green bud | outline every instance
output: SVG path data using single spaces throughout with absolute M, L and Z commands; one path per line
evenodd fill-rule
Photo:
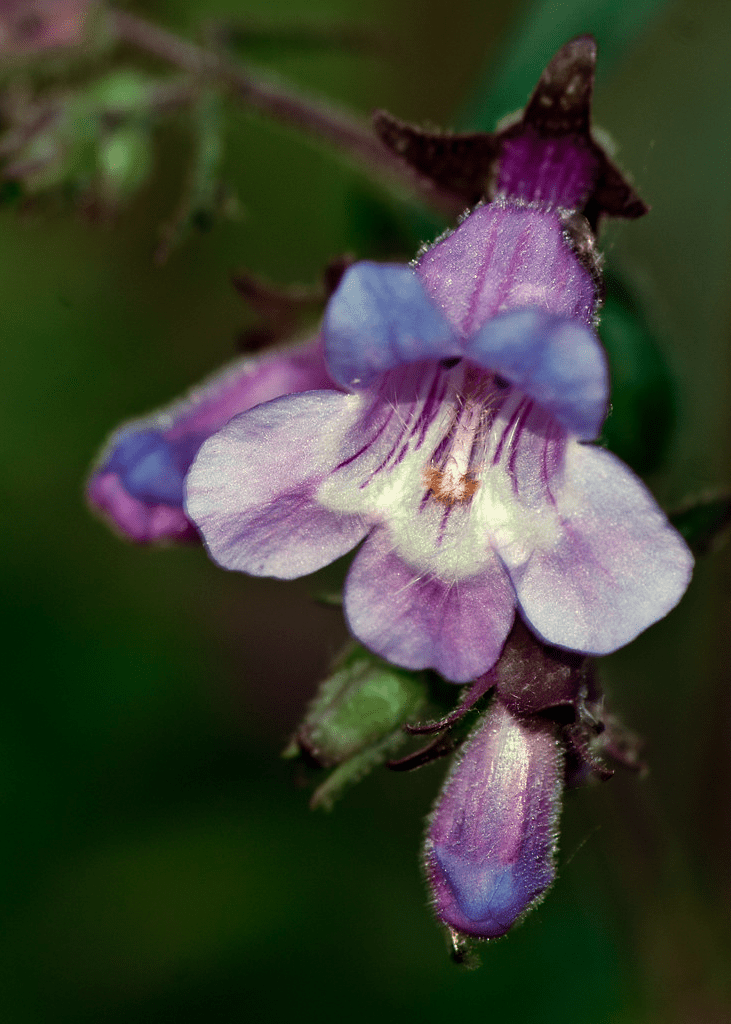
M 301 724 L 283 756 L 291 758 L 303 754 L 320 767 L 335 769 L 313 796 L 312 805 L 330 807 L 335 796 L 347 785 L 351 784 L 389 757 L 405 738 L 401 727 L 416 718 L 428 700 L 427 679 L 425 673 L 411 673 L 388 664 L 359 645 L 352 645 L 322 683 Z
M 415 674 L 388 664 L 359 645 L 352 645 L 336 665 L 331 675 L 321 683 L 320 688 L 294 738 L 295 751 L 303 750 L 319 764 L 325 767 L 339 764 L 414 718 L 425 702 L 427 694 L 424 673 Z

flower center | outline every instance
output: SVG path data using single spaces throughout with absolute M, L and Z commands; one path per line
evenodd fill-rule
M 483 417 L 482 410 L 474 400 L 468 400 L 458 412 L 447 434 L 424 471 L 424 481 L 428 492 L 436 501 L 447 505 L 468 502 L 479 488 L 480 483 L 474 463 L 474 452 Z
M 443 439 L 437 447 L 423 473 L 423 480 L 427 490 L 425 496 L 447 506 L 469 502 L 480 487 L 480 472 L 485 468 L 486 436 L 495 415 L 495 399 L 500 393 L 491 376 L 469 368 L 466 375 L 465 389 L 453 411 L 451 421 Z

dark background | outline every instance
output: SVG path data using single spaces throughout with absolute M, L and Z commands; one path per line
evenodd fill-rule
M 444 769 L 437 764 L 410 776 L 377 771 L 328 814 L 310 812 L 278 752 L 344 634 L 339 612 L 311 602 L 319 581 L 254 581 L 221 571 L 199 549 L 137 550 L 116 538 L 84 508 L 83 481 L 105 435 L 121 421 L 169 400 L 232 356 L 236 333 L 252 320 L 228 280 L 243 265 L 283 283 L 315 281 L 330 256 L 348 250 L 362 257 L 407 256 L 423 225 L 409 205 L 381 190 L 325 149 L 231 105 L 227 109 L 225 170 L 243 204 L 244 218 L 189 241 L 162 268 L 152 264 L 159 228 L 174 208 L 188 145 L 182 120 L 174 121 L 158 138 L 156 174 L 137 201 L 111 225 L 92 225 L 72 213 L 0 211 L 0 327 L 3 337 L 3 416 L 4 697 L 0 725 L 1 904 L 0 965 L 2 1019 L 19 1024 L 52 1022 L 237 1021 L 249 1018 L 304 1022 L 471 1019 L 572 1024 L 722 1024 L 731 1020 L 729 948 L 731 714 L 729 644 L 731 562 L 728 549 L 702 560 L 683 606 L 601 667 L 614 707 L 646 740 L 651 772 L 568 794 L 563 819 L 558 881 L 544 903 L 512 936 L 482 948 L 482 969 L 470 974 L 453 966 L 429 910 L 417 856 L 423 825 Z M 421 123 L 492 128 L 496 117 L 520 105 L 554 49 L 575 33 L 594 30 L 601 45 L 594 120 L 618 142 L 618 158 L 654 211 L 642 222 L 609 225 L 601 241 L 610 265 L 634 286 L 674 377 L 679 422 L 666 460 L 648 482 L 665 507 L 729 483 L 729 334 L 731 303 L 730 75 L 731 7 L 723 0 L 506 4 L 486 0 L 290 0 L 276 4 L 167 0 L 138 11 L 188 35 L 203 18 L 234 16 L 280 23 L 352 23 L 374 30 L 387 44 L 379 53 L 260 43 L 249 55 L 261 66 L 365 114 L 376 106 Z

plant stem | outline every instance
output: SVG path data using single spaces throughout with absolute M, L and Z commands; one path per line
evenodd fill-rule
M 441 213 L 452 218 L 464 208 L 464 202 L 457 196 L 414 171 L 381 142 L 366 124 L 322 101 L 303 96 L 292 88 L 264 79 L 241 64 L 232 62 L 161 27 L 130 13 L 112 9 L 110 13 L 111 27 L 117 39 L 189 72 L 194 76 L 226 85 L 232 95 L 250 107 L 284 124 L 290 125 L 326 141 L 355 161 L 361 169 L 386 181 L 390 185 L 403 187 Z

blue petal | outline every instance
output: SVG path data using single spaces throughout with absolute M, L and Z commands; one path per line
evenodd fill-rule
M 465 857 L 463 853 L 435 848 L 435 855 L 450 882 L 459 908 L 468 919 L 479 925 L 479 933 L 485 937 L 503 935 L 553 881 L 554 871 L 550 861 L 536 858 L 535 864 L 521 865 L 505 865 L 474 862 Z
M 169 442 L 159 430 L 150 429 L 135 432 L 122 437 L 115 447 L 104 468 L 119 476 L 126 491 L 137 500 L 149 503 L 160 503 L 171 506 L 183 507 L 183 486 L 185 473 L 201 443 L 201 438 L 185 438 L 182 443 Z
M 461 345 L 453 328 L 429 298 L 415 272 L 407 266 L 362 262 L 350 267 L 326 309 L 323 329 L 326 360 L 333 378 L 345 388 L 364 388 L 379 375 L 399 365 L 429 359 L 438 359 L 463 355 Z
M 502 314 L 487 322 L 472 340 L 466 353 L 469 359 L 503 377 L 533 399 L 570 431 L 583 440 L 592 440 L 598 435 L 607 411 L 608 391 L 608 372 L 605 354 L 595 333 L 574 319 L 557 316 L 535 306 Z

